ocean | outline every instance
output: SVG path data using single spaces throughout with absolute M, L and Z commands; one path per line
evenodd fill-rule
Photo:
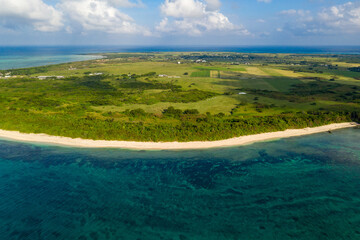
M 231 47 L 211 46 L 141 46 L 134 47 L 126 46 L 41 46 L 33 47 L 29 46 L 25 47 L 18 46 L 14 47 L 10 47 L 0 46 L 0 70 L 30 67 L 78 61 L 89 60 L 99 58 L 99 56 L 90 55 L 93 53 L 116 52 L 193 52 L 204 52 L 208 51 L 219 52 L 232 52 L 255 53 L 287 53 L 310 54 L 360 54 L 360 46 L 331 46 L 325 47 L 277 46 L 235 46 Z
M 308 240 L 353 240 L 360 239 L 360 147 L 359 143 L 360 129 L 345 129 L 337 131 L 255 144 L 247 146 L 193 151 L 134 151 L 114 149 L 86 149 L 51 146 L 0 140 L 0 238 L 9 240 L 16 239 L 65 239 L 84 240 L 103 239 L 150 240 L 154 239 L 191 240 L 233 239 L 246 240 L 264 239 L 269 240 L 301 239 Z

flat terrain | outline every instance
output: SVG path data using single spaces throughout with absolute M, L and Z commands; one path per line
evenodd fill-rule
M 110 140 L 171 141 L 217 140 L 245 135 L 296 128 L 310 127 L 339 122 L 358 121 L 360 109 L 360 55 L 312 55 L 276 54 L 210 53 L 133 53 L 103 53 L 104 59 L 32 68 L 0 71 L 0 129 L 73 137 Z

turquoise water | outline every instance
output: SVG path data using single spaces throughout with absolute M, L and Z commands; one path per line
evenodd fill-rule
M 101 58 L 101 56 L 91 55 L 87 54 L 94 53 L 99 53 L 94 49 L 83 47 L 72 47 L 56 46 L 50 47 L 42 46 L 24 47 L 20 46 L 8 47 L 0 46 L 0 70 L 22 68 L 39 66 L 56 64 L 79 61 L 91 60 Z
M 171 239 L 175 240 L 196 239 L 237 239 L 241 240 L 264 239 L 302 239 L 306 240 L 319 239 L 360 239 L 360 160 L 359 129 L 348 129 L 330 133 L 325 133 L 240 147 L 195 151 L 158 151 L 154 152 L 107 149 L 78 149 L 20 143 L 0 140 L 0 239 L 77 239 L 81 240 L 106 239 Z
M 58 64 L 63 63 L 80 61 L 91 60 L 100 58 L 100 56 L 90 55 L 75 55 L 71 54 L 69 55 L 56 55 L 34 56 L 1 56 L 0 54 L 0 70 L 1 70 L 32 67 L 39 66 Z
M 311 54 L 360 54 L 360 46 L 307 46 L 309 47 L 301 46 L 11 46 L 0 46 L 0 70 L 30 67 L 78 61 L 91 60 L 99 57 L 84 54 L 102 53 L 109 52 L 188 52 L 233 52 L 256 53 L 288 53 Z

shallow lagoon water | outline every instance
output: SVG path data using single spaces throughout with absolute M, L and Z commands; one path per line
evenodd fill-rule
M 61 64 L 62 63 L 82 61 L 98 59 L 102 56 L 90 55 L 71 55 L 50 55 L 28 56 L 22 56 L 24 55 L 16 56 L 0 56 L 0 70 L 33 67 L 47 65 Z
M 175 240 L 194 239 L 336 239 L 360 239 L 360 158 L 359 129 L 345 129 L 330 134 L 326 133 L 231 148 L 194 151 L 134 151 L 110 149 L 83 149 L 38 145 L 0 140 L 0 239 L 7 239 L 171 239 Z
M 147 53 L 152 52 L 231 52 L 254 53 L 287 53 L 310 54 L 360 54 L 360 46 L 326 46 L 328 47 L 310 46 L 308 47 L 302 46 L 220 46 L 0 46 L 0 70 L 19 68 L 31 67 L 69 62 L 90 60 L 98 58 L 100 56 L 88 55 L 83 54 L 88 54 L 112 52 L 143 52 Z

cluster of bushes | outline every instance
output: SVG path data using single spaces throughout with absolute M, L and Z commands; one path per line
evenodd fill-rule
M 44 114 L 32 112 L 12 111 L 0 111 L 0 129 L 17 130 L 25 132 L 45 133 L 53 135 L 72 137 L 79 137 L 93 139 L 146 141 L 184 141 L 207 140 L 219 140 L 239 136 L 266 132 L 279 131 L 291 128 L 296 128 L 313 127 L 338 122 L 359 121 L 360 112 L 314 112 L 292 113 L 282 114 L 277 116 L 255 117 L 238 118 L 231 116 L 226 116 L 222 115 L 214 116 L 210 114 L 199 114 L 194 110 L 186 110 L 181 112 L 182 117 L 188 114 L 195 114 L 190 118 L 177 118 L 176 115 L 181 113 L 179 110 L 171 107 L 164 111 L 164 114 L 171 119 L 164 121 L 149 121 L 143 122 L 141 117 L 148 115 L 144 110 L 136 109 L 128 112 L 129 115 L 139 119 L 138 121 L 117 121 L 112 118 L 102 119 L 93 116 L 81 117 L 65 113 L 49 114 Z
M 117 85 L 121 88 L 136 89 L 144 90 L 155 89 L 169 89 L 174 90 L 179 89 L 182 87 L 173 84 L 171 83 L 161 83 L 154 81 L 150 82 L 146 82 L 134 80 L 121 80 L 121 82 Z
M 164 116 L 167 116 L 175 118 L 180 118 L 181 115 L 196 115 L 200 114 L 198 110 L 196 109 L 187 109 L 183 111 L 180 109 L 175 109 L 174 107 L 170 106 L 162 112 Z
M 178 119 L 180 119 L 181 116 L 188 115 L 198 115 L 200 114 L 198 110 L 196 109 L 187 109 L 183 111 L 180 109 L 175 109 L 175 108 L 171 106 L 166 109 L 163 110 L 162 115 L 164 117 Z M 146 117 L 144 116 L 151 117 L 159 117 L 159 115 L 155 115 L 150 113 L 147 113 L 144 109 L 138 108 L 136 109 L 130 110 L 128 109 L 122 113 L 124 114 L 131 117 Z
M 57 100 L 46 98 L 45 96 L 41 95 L 33 95 L 31 96 L 27 96 L 21 97 L 20 96 L 19 101 L 23 106 L 41 108 L 48 108 L 57 107 L 61 105 L 61 102 Z
M 41 66 L 41 67 L 23 68 L 19 69 L 15 69 L 11 70 L 12 75 L 30 75 L 35 74 L 48 72 L 49 70 L 49 66 Z M 4 73 L 9 71 L 3 71 Z
M 106 79 L 106 76 L 100 75 L 96 75 L 94 76 L 85 76 L 77 81 L 76 82 L 79 86 L 83 86 L 97 91 L 115 91 L 118 90 L 109 83 L 109 82 L 103 80 Z
M 184 103 L 196 102 L 210 98 L 217 96 L 218 94 L 211 92 L 198 90 L 196 89 L 192 89 L 194 90 L 185 91 L 177 90 L 169 91 L 165 91 L 158 94 L 157 93 L 157 98 L 162 102 Z
M 355 72 L 360 72 L 360 67 L 352 67 L 354 68 L 350 68 L 347 70 Z

